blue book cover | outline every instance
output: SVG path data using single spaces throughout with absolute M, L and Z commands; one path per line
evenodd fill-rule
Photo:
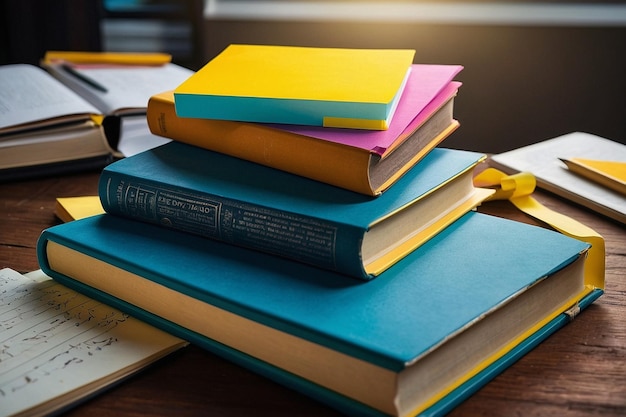
M 255 251 L 106 214 L 55 226 L 44 231 L 38 243 L 38 256 L 43 271 L 64 284 L 113 305 L 151 323 L 273 379 L 354 415 L 413 415 L 423 413 L 439 414 L 462 400 L 564 323 L 567 310 L 595 299 L 603 290 L 588 285 L 582 277 L 587 244 L 548 230 L 471 211 L 374 280 L 365 281 Z
M 436 149 L 431 152 L 392 187 L 378 197 L 367 196 L 251 162 L 177 142 L 171 142 L 160 147 L 118 161 L 104 168 L 100 179 L 99 192 L 103 207 L 107 212 L 279 255 L 363 279 L 373 278 L 485 199 L 492 191 L 474 188 L 472 178 L 473 167 L 485 158 L 483 154 L 449 149 Z

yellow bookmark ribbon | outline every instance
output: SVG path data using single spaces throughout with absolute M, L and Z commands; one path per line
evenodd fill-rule
M 474 177 L 474 186 L 493 189 L 497 191 L 487 200 L 508 200 L 520 210 L 534 218 L 543 222 L 563 234 L 590 244 L 587 261 L 585 265 L 585 280 L 587 285 L 592 285 L 597 288 L 604 288 L 605 266 L 605 243 L 603 237 L 587 226 L 569 217 L 554 211 L 544 206 L 531 196 L 536 186 L 536 179 L 531 173 L 523 172 L 512 175 L 508 175 L 494 168 L 488 168 Z

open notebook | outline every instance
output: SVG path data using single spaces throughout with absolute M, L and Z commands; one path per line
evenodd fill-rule
M 24 275 L 7 268 L 0 270 L 0 361 L 0 416 L 9 416 L 17 414 L 30 416 L 47 415 L 71 406 L 120 381 L 186 344 L 183 340 L 168 334 L 117 310 L 67 288 L 52 280 L 39 270 Z

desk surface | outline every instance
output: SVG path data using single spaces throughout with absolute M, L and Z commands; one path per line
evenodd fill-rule
M 572 322 L 552 336 L 452 412 L 451 416 L 544 416 L 548 415 L 569 416 L 626 416 L 626 226 L 615 223 L 542 192 L 537 192 L 536 197 L 547 206 L 560 211 L 592 227 L 605 237 L 607 250 L 606 293 Z M 70 416 L 196 416 L 334 416 L 339 414 L 319 403 L 193 346 L 176 353 L 121 384 L 72 410 Z M 34 245 L 42 229 L 60 222 L 54 216 L 55 197 L 96 195 L 98 173 L 87 173 L 5 184 L 0 184 L 0 268 L 8 267 L 23 273 L 38 269 Z M 507 202 L 491 202 L 481 206 L 480 211 L 530 223 L 534 221 L 520 213 Z

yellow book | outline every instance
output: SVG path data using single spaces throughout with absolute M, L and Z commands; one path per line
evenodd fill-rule
M 383 130 L 387 129 L 409 75 L 415 51 L 407 49 L 364 49 L 326 48 L 235 44 L 228 47 L 175 90 L 176 112 L 181 117 L 188 117 L 245 121 Z

